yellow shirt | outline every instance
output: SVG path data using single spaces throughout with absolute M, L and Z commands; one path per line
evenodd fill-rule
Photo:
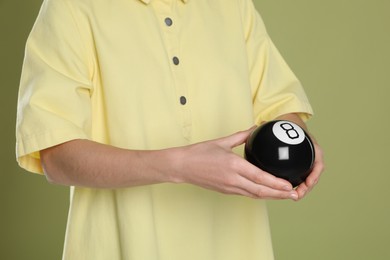
M 224 136 L 285 113 L 298 112 L 304 117 L 310 116 L 312 111 L 301 85 L 284 61 L 269 38 L 259 15 L 251 0 L 45 0 L 27 43 L 19 96 L 17 123 L 17 157 L 20 165 L 30 171 L 42 173 L 39 156 L 39 150 L 74 139 L 87 139 L 128 149 L 157 149 L 184 145 Z M 273 259 L 273 255 L 265 202 L 236 196 L 228 196 L 189 185 L 159 184 L 118 190 L 73 187 L 63 259 L 115 259 L 204 260 Z M 242 147 L 236 151 L 242 154 Z

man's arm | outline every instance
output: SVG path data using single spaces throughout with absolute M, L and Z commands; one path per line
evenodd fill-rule
M 253 129 L 249 129 L 226 137 L 181 147 L 150 151 L 141 151 L 121 149 L 87 140 L 73 140 L 41 151 L 41 159 L 43 168 L 47 177 L 50 182 L 63 185 L 102 188 L 117 188 L 168 182 L 173 183 L 188 183 L 223 193 L 247 196 L 253 198 L 280 199 L 298 199 L 298 194 L 286 180 L 277 178 L 259 169 L 232 152 L 233 148 L 244 143 Z

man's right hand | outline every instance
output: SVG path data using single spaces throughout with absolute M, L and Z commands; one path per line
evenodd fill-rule
M 268 173 L 261 170 L 233 152 L 233 148 L 243 145 L 253 130 L 252 128 L 245 131 L 239 132 L 229 136 L 217 139 L 199 143 L 178 149 L 176 157 L 177 166 L 172 181 L 179 183 L 190 183 L 204 188 L 213 190 L 227 194 L 233 194 L 247 196 L 252 198 L 269 199 L 289 199 L 298 200 L 298 195 L 289 182 L 283 179 L 278 178 Z

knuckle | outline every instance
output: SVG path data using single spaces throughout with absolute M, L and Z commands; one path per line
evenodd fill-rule
M 323 172 L 326 168 L 325 162 L 324 164 L 323 161 L 320 165 L 321 172 L 322 170 Z
M 262 173 L 254 173 L 253 175 L 253 179 L 255 183 L 260 184 L 264 183 L 265 181 L 265 175 Z
M 266 193 L 263 188 L 258 188 L 255 195 L 259 198 L 264 198 L 266 197 Z
M 225 189 L 221 189 L 220 191 L 222 194 L 231 195 L 234 193 L 229 189 L 223 188 Z
M 221 193 L 225 194 L 226 195 L 235 195 L 240 194 L 236 191 L 237 190 L 231 187 L 226 187 L 222 189 L 221 188 Z
M 241 161 L 237 160 L 236 156 L 231 156 L 226 159 L 228 159 L 227 162 L 229 168 L 235 171 L 239 169 L 240 169 L 240 162 Z
M 321 174 L 325 169 L 325 164 L 322 162 L 320 162 L 316 165 L 318 173 Z
M 236 185 L 237 182 L 236 179 L 231 176 L 229 176 L 225 178 L 225 184 L 227 187 L 231 187 Z

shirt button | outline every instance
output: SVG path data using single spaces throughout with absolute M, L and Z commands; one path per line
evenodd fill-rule
M 178 65 L 179 63 L 179 58 L 175 56 L 174 58 L 173 56 L 173 60 L 172 58 L 174 65 Z
M 169 26 L 171 26 L 173 23 L 172 19 L 168 17 L 166 19 L 165 17 L 165 21 L 164 19 L 166 25 Z
M 180 103 L 181 105 L 185 105 L 187 102 L 187 101 L 186 97 L 182 96 L 180 98 Z

